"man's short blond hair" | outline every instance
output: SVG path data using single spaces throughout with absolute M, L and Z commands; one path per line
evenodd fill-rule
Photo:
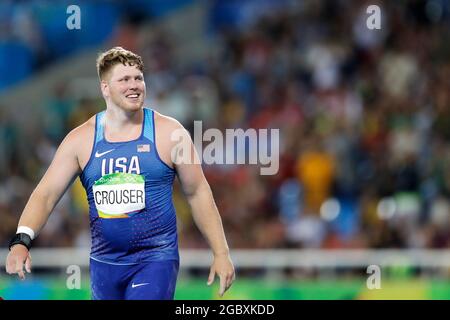
M 114 47 L 105 52 L 99 54 L 96 64 L 97 68 L 97 72 L 100 80 L 103 80 L 105 75 L 111 70 L 113 66 L 120 63 L 124 65 L 135 66 L 142 72 L 144 71 L 144 66 L 142 58 L 138 55 L 132 52 L 121 47 Z

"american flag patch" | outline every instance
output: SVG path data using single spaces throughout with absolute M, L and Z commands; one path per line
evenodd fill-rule
M 137 148 L 137 152 L 150 152 L 150 145 L 148 144 L 140 144 L 142 145 L 138 145 Z

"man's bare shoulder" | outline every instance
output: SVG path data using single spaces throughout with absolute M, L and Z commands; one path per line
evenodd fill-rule
M 179 128 L 183 128 L 183 125 L 176 119 L 162 114 L 157 111 L 153 111 L 155 114 L 155 121 L 158 125 L 170 128 L 174 128 L 175 129 Z
M 90 141 L 93 139 L 95 132 L 95 116 L 93 116 L 82 124 L 75 128 L 70 131 L 65 138 L 63 142 L 64 143 L 76 148 L 81 147 L 91 147 Z
M 82 124 L 75 128 L 70 131 L 67 136 L 69 138 L 72 140 L 77 140 L 81 139 L 86 138 L 93 135 L 95 131 L 95 116 L 92 116 L 92 117 Z
M 158 130 L 171 131 L 179 129 L 184 129 L 183 125 L 177 120 L 172 117 L 164 115 L 156 111 L 154 111 L 155 117 L 155 125 L 158 126 Z

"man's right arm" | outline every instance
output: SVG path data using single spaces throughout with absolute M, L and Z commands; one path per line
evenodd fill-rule
M 77 156 L 77 146 L 80 142 L 79 131 L 79 127 L 68 134 L 59 147 L 49 167 L 41 180 L 31 195 L 26 205 L 20 218 L 18 226 L 30 228 L 36 236 L 45 224 L 50 214 L 64 193 L 72 183 L 80 171 L 79 162 Z M 27 271 L 31 272 L 31 258 L 27 249 L 24 245 L 19 244 L 12 246 L 6 262 L 6 273 L 13 274 L 17 273 L 21 279 L 25 278 L 23 270 L 24 264 Z

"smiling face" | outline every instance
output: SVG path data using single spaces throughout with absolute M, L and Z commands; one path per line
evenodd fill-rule
M 136 111 L 142 108 L 146 94 L 146 90 L 144 78 L 142 71 L 135 66 L 125 65 L 118 63 L 109 70 L 101 82 L 101 87 L 103 95 L 107 103 L 112 103 L 125 111 Z

